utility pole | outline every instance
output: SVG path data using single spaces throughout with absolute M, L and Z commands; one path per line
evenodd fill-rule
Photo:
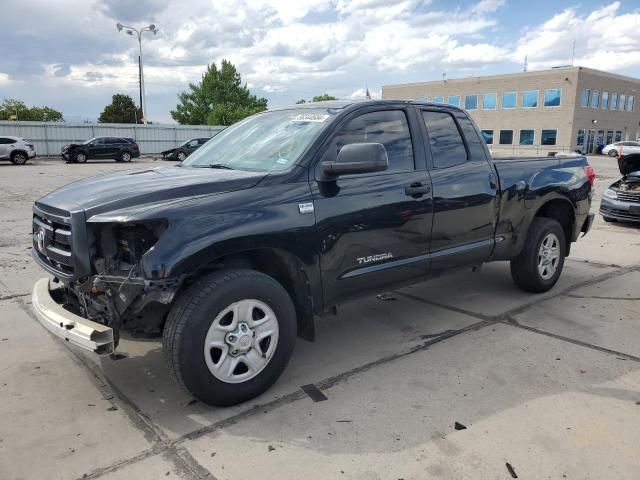
M 139 83 L 140 105 L 143 116 L 143 123 L 147 124 L 146 105 L 146 93 L 144 81 L 144 77 L 142 57 L 142 48 L 141 43 L 142 33 L 146 31 L 152 32 L 155 36 L 157 34 L 158 30 L 154 24 L 152 24 L 146 27 L 139 29 L 121 24 L 118 22 L 116 26 L 119 32 L 126 28 L 126 34 L 133 36 L 135 32 L 139 45 L 139 56 L 138 60 L 139 68 Z

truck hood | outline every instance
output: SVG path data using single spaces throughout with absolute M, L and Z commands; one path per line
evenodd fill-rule
M 86 210 L 87 217 L 104 212 L 155 202 L 167 201 L 200 195 L 214 194 L 251 188 L 267 175 L 263 172 L 254 172 L 173 166 L 121 172 L 93 177 L 69 184 L 39 199 L 36 203 L 67 211 Z
M 629 155 L 624 155 L 618 159 L 619 169 L 622 175 L 626 176 L 635 172 L 640 172 L 640 154 L 631 154 Z

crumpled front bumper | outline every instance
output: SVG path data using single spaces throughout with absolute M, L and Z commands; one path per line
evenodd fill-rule
M 32 294 L 32 304 L 33 310 L 40 323 L 48 330 L 56 336 L 61 338 L 72 344 L 100 355 L 110 355 L 115 349 L 113 331 L 110 327 L 85 319 L 66 310 L 51 296 L 48 278 L 41 278 L 34 286 Z

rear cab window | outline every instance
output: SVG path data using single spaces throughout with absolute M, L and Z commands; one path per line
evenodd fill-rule
M 468 154 L 461 133 L 453 116 L 448 112 L 440 111 L 422 110 L 421 113 L 424 119 L 432 155 L 434 168 L 438 169 L 442 168 L 446 168 L 464 163 L 468 161 Z

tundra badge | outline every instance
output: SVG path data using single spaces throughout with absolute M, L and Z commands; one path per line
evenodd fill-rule
M 357 258 L 358 263 L 361 264 L 365 264 L 374 262 L 378 262 L 384 260 L 393 258 L 393 254 L 390 252 L 387 253 L 379 254 L 362 257 Z

